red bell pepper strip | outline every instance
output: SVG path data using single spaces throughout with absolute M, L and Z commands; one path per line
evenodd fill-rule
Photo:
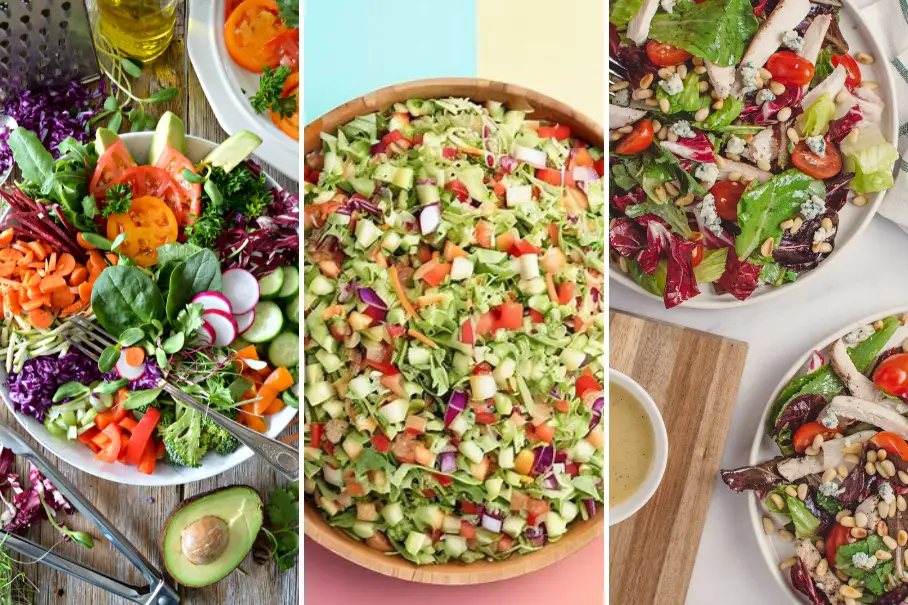
M 129 416 L 126 416 L 118 423 L 121 428 L 122 429 L 129 432 L 130 434 L 134 433 L 136 427 L 138 423 L 135 419 Z
M 160 419 L 160 411 L 150 407 L 141 420 L 136 424 L 127 448 L 126 460 L 128 464 L 135 465 L 139 465 L 142 459 L 145 450 L 151 439 L 154 430 Z
M 122 437 L 119 428 L 116 424 L 110 423 L 105 426 L 102 432 L 109 440 L 101 447 L 101 451 L 96 454 L 96 458 L 105 462 L 112 463 L 116 461 L 120 453 L 122 445 Z
M 152 440 L 149 439 L 141 455 L 137 470 L 141 473 L 151 475 L 155 467 L 157 456 L 157 448 Z
M 104 412 L 98 413 L 95 417 L 95 424 L 101 432 L 110 424 L 116 424 L 126 417 L 127 411 L 120 402 L 110 409 Z

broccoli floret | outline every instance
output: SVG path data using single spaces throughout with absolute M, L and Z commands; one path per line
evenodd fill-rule
M 207 450 L 207 444 L 202 438 L 202 428 L 203 420 L 202 415 L 194 410 L 180 406 L 176 420 L 165 429 L 163 433 L 165 447 L 168 461 L 173 464 L 182 466 L 197 467 L 201 465 L 201 459 Z
M 235 437 L 212 421 L 208 416 L 203 419 L 203 431 L 202 440 L 207 445 L 209 450 L 213 450 L 220 455 L 226 455 L 234 452 L 239 448 L 240 443 Z M 223 411 L 222 413 L 229 418 L 235 419 L 237 415 L 236 410 L 231 408 Z
M 161 414 L 160 418 L 156 427 L 157 434 L 162 438 L 164 437 L 166 430 L 175 420 L 175 408 L 172 406 L 167 406 L 159 410 Z

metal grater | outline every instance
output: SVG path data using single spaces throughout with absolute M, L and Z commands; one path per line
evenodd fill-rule
M 33 88 L 65 83 L 77 79 L 85 82 L 101 77 L 93 44 L 88 14 L 83 0 L 0 0 L 0 102 L 12 90 L 19 88 Z

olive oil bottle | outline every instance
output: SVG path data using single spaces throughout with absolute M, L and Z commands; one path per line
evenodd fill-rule
M 172 39 L 176 20 L 176 10 L 179 0 L 96 0 L 99 17 L 98 23 L 102 33 L 121 53 L 147 62 L 156 58 L 165 51 Z

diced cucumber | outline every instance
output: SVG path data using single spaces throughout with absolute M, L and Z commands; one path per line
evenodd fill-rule
M 300 300 L 299 295 L 295 295 L 286 305 L 284 311 L 288 320 L 295 323 L 299 323 L 300 307 Z
M 276 297 L 283 287 L 284 275 L 284 271 L 283 267 L 277 267 L 275 270 L 259 279 L 258 282 L 260 289 L 260 299 L 267 300 Z
M 51 435 L 56 436 L 61 436 L 66 434 L 66 430 L 58 426 L 56 422 L 52 421 L 48 415 L 44 422 L 44 426 Z
M 392 527 L 396 525 L 402 521 L 404 517 L 402 506 L 399 502 L 393 502 L 388 504 L 382 508 L 381 513 L 388 525 Z
M 405 548 L 410 554 L 415 556 L 423 547 L 426 543 L 427 538 L 426 534 L 418 532 L 410 531 L 405 542 Z
M 502 531 L 505 533 L 515 538 L 521 534 L 525 526 L 525 521 L 522 517 L 516 516 L 509 516 L 504 519 Z
M 579 513 L 579 507 L 573 502 L 569 500 L 563 500 L 559 507 L 559 513 L 566 523 L 569 523 L 575 519 Z
M 460 536 L 448 535 L 444 539 L 444 549 L 451 557 L 458 558 L 467 550 L 466 540 Z
M 354 534 L 361 538 L 366 539 L 370 538 L 375 532 L 375 526 L 373 523 L 357 521 L 353 525 L 352 530 Z
M 298 365 L 300 356 L 300 343 L 298 335 L 290 332 L 282 332 L 270 343 L 268 351 L 268 359 L 275 368 L 281 366 L 289 368 Z
M 567 523 L 560 515 L 554 511 L 549 511 L 547 514 L 544 522 L 548 536 L 553 537 L 559 536 L 563 534 L 567 531 Z
M 304 392 L 306 398 L 312 406 L 317 406 L 331 399 L 334 395 L 334 390 L 330 382 L 320 382 L 319 383 L 309 384 Z
M 248 330 L 243 335 L 246 340 L 253 343 L 262 343 L 267 342 L 275 338 L 281 331 L 284 322 L 283 315 L 278 305 L 270 301 L 261 301 L 255 307 L 255 320 Z
M 459 451 L 468 459 L 475 464 L 482 462 L 484 454 L 477 444 L 472 441 L 462 441 L 458 447 Z
M 320 349 L 315 355 L 325 372 L 332 373 L 340 369 L 343 365 L 343 361 L 336 355 L 327 351 Z
M 316 275 L 309 284 L 309 292 L 317 296 L 323 296 L 331 293 L 334 291 L 335 285 L 328 279 L 321 275 Z M 296 291 L 298 291 L 298 272 L 297 270 L 295 285 Z
M 287 299 L 296 295 L 299 290 L 299 271 L 296 266 L 289 265 L 283 267 L 284 279 L 282 287 L 277 296 L 279 299 Z

